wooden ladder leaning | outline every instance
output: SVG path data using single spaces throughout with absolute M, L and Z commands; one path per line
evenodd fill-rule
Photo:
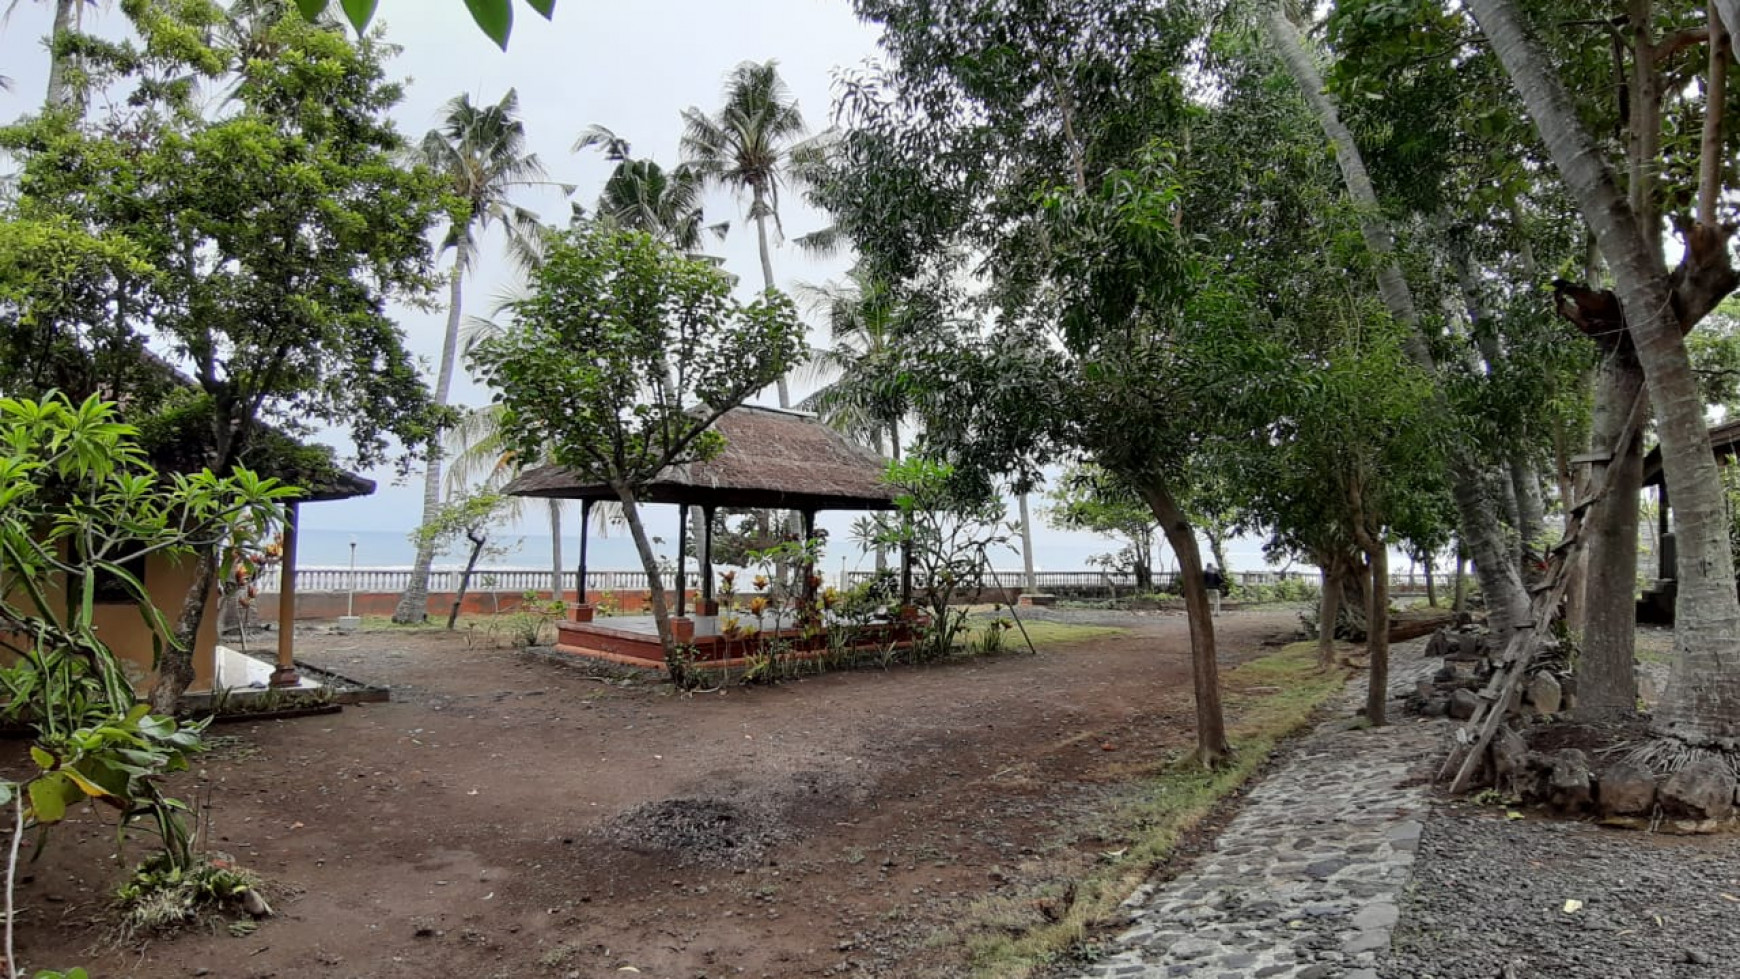
M 1457 747 L 1451 751 L 1437 777 L 1441 782 L 1453 769 L 1457 772 L 1449 790 L 1455 794 L 1465 790 L 1507 714 L 1507 707 L 1532 665 L 1549 630 L 1551 621 L 1570 584 L 1569 565 L 1581 550 L 1586 517 L 1591 508 L 1614 487 L 1618 467 L 1607 467 L 1593 493 L 1583 493 L 1568 513 L 1562 540 L 1549 552 L 1545 579 L 1532 591 L 1529 619 L 1513 630 L 1498 661 L 1498 665 L 1479 694 L 1480 702 L 1474 715 L 1456 732 Z M 1620 459 L 1638 436 L 1647 394 L 1640 389 L 1632 404 L 1620 436 L 1607 459 Z M 1586 490 L 1593 479 L 1586 477 L 1579 480 L 1580 489 Z

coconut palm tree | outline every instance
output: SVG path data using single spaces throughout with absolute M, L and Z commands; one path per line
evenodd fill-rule
M 729 226 L 728 222 L 706 225 L 700 199 L 705 186 L 698 173 L 690 166 L 682 165 L 667 171 L 652 159 L 634 159 L 630 143 L 604 126 L 594 125 L 583 131 L 573 146 L 574 153 L 597 147 L 616 165 L 599 194 L 593 217 L 647 233 L 673 248 L 693 256 L 701 246 L 704 231 L 722 240 Z
M 68 73 L 70 56 L 61 50 L 62 40 L 65 36 L 82 30 L 84 6 L 96 6 L 96 0 L 53 0 L 54 10 L 49 40 L 50 62 L 44 105 L 49 108 L 58 108 L 72 105 L 76 94 Z M 6 7 L 4 18 L 9 19 L 22 0 L 11 0 Z M 0 90 L 10 89 L 10 79 L 0 78 Z
M 536 215 L 508 200 L 513 191 L 543 182 L 544 170 L 536 155 L 526 152 L 526 133 L 519 115 L 517 93 L 511 89 L 494 105 L 477 105 L 465 94 L 448 101 L 441 124 L 426 135 L 415 153 L 418 162 L 445 176 L 451 192 L 469 205 L 465 218 L 451 223 L 441 249 L 455 252 L 449 276 L 449 309 L 434 393 L 436 405 L 446 405 L 450 389 L 462 319 L 463 281 L 477 259 L 482 238 L 491 226 L 500 222 L 507 234 L 510 253 L 523 263 L 534 253 L 538 236 Z M 420 622 L 426 615 L 428 572 L 433 559 L 433 546 L 420 544 L 410 581 L 395 611 L 394 622 Z M 441 439 L 430 440 L 424 490 L 424 522 L 432 518 L 441 499 Z
M 812 314 L 824 319 L 830 338 L 830 347 L 812 349 L 803 369 L 805 381 L 819 386 L 798 407 L 817 413 L 826 423 L 898 460 L 900 453 L 900 425 L 914 407 L 895 349 L 895 337 L 903 311 L 896 296 L 885 286 L 854 266 L 844 282 L 816 286 L 800 285 L 794 290 Z
M 767 222 L 773 221 L 776 233 L 781 232 L 779 206 L 782 186 L 803 180 L 807 128 L 799 108 L 779 76 L 775 60 L 762 63 L 745 62 L 734 68 L 725 81 L 721 107 L 711 114 L 693 106 L 682 113 L 684 129 L 680 144 L 683 161 L 706 185 L 722 187 L 749 200 L 748 217 L 756 226 L 765 289 L 775 288 Z M 791 407 L 789 387 L 783 376 L 777 384 L 780 407 Z

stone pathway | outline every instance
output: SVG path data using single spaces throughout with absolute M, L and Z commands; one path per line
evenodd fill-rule
M 1392 699 L 1393 726 L 1377 731 L 1347 731 L 1345 718 L 1364 700 L 1364 675 L 1352 679 L 1332 718 L 1296 744 L 1277 769 L 1249 793 L 1244 807 L 1192 869 L 1167 883 L 1145 885 L 1126 902 L 1132 926 L 1115 940 L 1112 953 L 1080 975 L 1085 979 L 1192 977 L 1215 979 L 1377 979 L 1373 964 L 1389 944 L 1427 810 L 1431 760 L 1444 747 L 1449 722 L 1407 718 Z M 1415 680 L 1431 675 L 1431 665 L 1418 660 L 1422 646 L 1411 643 L 1393 650 L 1393 697 L 1413 689 Z

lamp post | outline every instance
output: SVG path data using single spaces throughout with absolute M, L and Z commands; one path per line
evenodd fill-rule
M 356 565 L 356 557 L 358 542 L 356 536 L 352 535 L 349 542 L 349 572 L 347 578 L 347 614 L 338 620 L 338 627 L 341 632 L 349 633 L 357 630 L 360 625 L 360 618 L 354 614 L 354 600 Z

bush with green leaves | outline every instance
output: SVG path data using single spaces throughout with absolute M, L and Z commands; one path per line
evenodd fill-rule
M 162 474 L 152 471 L 136 441 L 136 430 L 120 421 L 113 406 L 93 397 L 77 405 L 53 395 L 45 400 L 0 399 L 0 646 L 12 661 L 0 670 L 0 722 L 30 727 L 32 772 L 0 783 L 0 802 L 13 813 L 5 897 L 10 910 L 22 838 L 34 831 L 39 851 L 50 828 L 65 819 L 70 809 L 88 801 L 114 811 L 121 835 L 141 825 L 160 838 L 163 859 L 186 870 L 196 863 L 182 803 L 163 793 L 159 778 L 187 767 L 189 755 L 200 750 L 204 726 L 150 713 L 97 629 L 98 581 L 112 582 L 141 616 L 160 656 L 175 633 L 134 571 L 157 555 L 185 558 L 281 520 L 280 502 L 298 491 L 243 470 L 222 479 L 210 473 Z M 12 953 L 9 913 L 6 937 L 10 976 L 20 975 Z

